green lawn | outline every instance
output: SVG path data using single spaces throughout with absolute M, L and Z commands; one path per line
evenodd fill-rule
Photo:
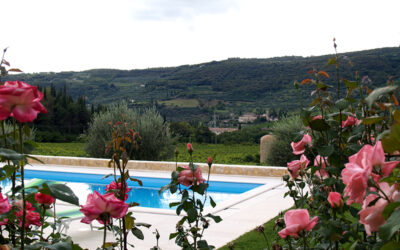
M 250 249 L 255 250 L 272 249 L 272 245 L 275 241 L 281 245 L 283 244 L 283 240 L 279 238 L 277 231 L 275 231 L 274 227 L 277 216 L 264 224 L 264 232 L 266 237 L 268 241 L 269 248 L 267 248 L 267 244 L 265 239 L 263 235 L 253 230 L 242 235 L 228 244 L 218 249 L 221 250 L 232 250 L 230 249 L 239 250 L 248 250 Z

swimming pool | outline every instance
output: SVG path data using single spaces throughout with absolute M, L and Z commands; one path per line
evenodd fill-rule
M 87 195 L 95 190 L 101 193 L 105 193 L 106 185 L 113 181 L 113 177 L 111 176 L 103 180 L 104 175 L 96 174 L 69 172 L 48 171 L 25 169 L 25 177 L 27 181 L 35 178 L 53 181 L 65 182 L 74 192 L 78 196 L 80 204 L 85 204 L 86 202 Z M 141 207 L 158 208 L 169 209 L 169 203 L 181 200 L 177 194 L 172 194 L 168 191 L 163 192 L 160 196 L 157 191 L 163 186 L 169 183 L 171 179 L 165 178 L 156 178 L 135 176 L 135 178 L 140 179 L 143 183 L 143 187 L 139 186 L 136 182 L 128 181 L 128 186 L 132 188 L 132 189 L 129 193 L 128 203 L 133 201 L 139 203 Z M 217 204 L 232 198 L 238 195 L 263 185 L 258 183 L 225 182 L 217 181 L 210 181 L 210 186 L 207 193 L 212 197 Z M 6 191 L 12 186 L 9 182 L 3 181 L 2 185 Z

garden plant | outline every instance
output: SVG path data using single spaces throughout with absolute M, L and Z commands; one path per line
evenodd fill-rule
M 400 136 L 399 86 L 395 83 L 393 78 L 389 78 L 387 86 L 371 90 L 368 86 L 370 79 L 366 76 L 360 76 L 356 70 L 353 79 L 346 79 L 341 77 L 339 68 L 347 59 L 339 57 L 337 53 L 328 62 L 327 67 L 336 67 L 336 76 L 330 76 L 326 71 L 315 69 L 309 70 L 310 78 L 295 83 L 295 88 L 300 92 L 303 85 L 312 85 L 314 89 L 311 94 L 315 98 L 309 107 L 301 107 L 301 118 L 305 128 L 298 135 L 298 140 L 291 143 L 292 152 L 298 158 L 286 164 L 290 175 L 283 176 L 289 191 L 284 195 L 293 198 L 295 208 L 288 211 L 276 223 L 279 236 L 285 240 L 285 244 L 274 248 L 303 249 L 398 249 L 400 245 L 399 231 L 400 227 L 400 194 L 399 190 L 400 172 L 399 166 Z M 329 78 L 334 78 L 337 86 L 332 86 L 326 83 Z M 337 46 L 334 40 L 335 52 Z
M 183 212 L 185 213 L 181 220 L 178 221 L 176 225 L 176 232 L 170 234 L 170 239 L 175 239 L 176 244 L 185 250 L 208 249 L 213 249 L 214 247 L 208 243 L 204 237 L 204 231 L 210 226 L 210 219 L 217 223 L 223 220 L 219 217 L 210 213 L 204 214 L 204 210 L 207 199 L 210 199 L 210 203 L 212 207 L 217 206 L 212 197 L 207 194 L 207 190 L 209 186 L 209 181 L 212 164 L 212 158 L 208 157 L 207 161 L 208 167 L 208 172 L 207 179 L 203 179 L 201 168 L 193 163 L 192 155 L 194 151 L 192 144 L 188 142 L 187 146 L 187 150 L 190 156 L 190 161 L 188 166 L 178 166 L 176 163 L 176 170 L 171 173 L 171 182 L 167 185 L 160 189 L 160 193 L 168 190 L 173 194 L 177 192 L 181 196 L 181 201 L 170 203 L 169 207 L 176 207 L 176 214 L 179 215 Z M 179 154 L 178 151 L 175 152 L 176 162 Z

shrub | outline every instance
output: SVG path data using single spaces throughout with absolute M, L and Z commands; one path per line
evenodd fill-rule
M 289 116 L 291 117 L 286 117 L 276 122 L 272 127 L 272 134 L 276 136 L 277 138 L 272 145 L 268 154 L 267 161 L 268 165 L 277 166 L 286 166 L 287 162 L 289 162 L 297 158 L 292 154 L 292 150 L 290 144 L 292 141 L 296 141 L 297 137 L 299 136 L 298 131 L 299 131 L 305 128 L 303 126 L 299 116 Z
M 112 129 L 109 123 L 115 124 L 117 122 L 123 120 L 128 123 L 134 123 L 136 132 L 139 132 L 141 139 L 138 140 L 138 148 L 134 150 L 130 156 L 130 159 L 143 160 L 158 160 L 165 159 L 171 155 L 173 150 L 171 137 L 161 115 L 154 108 L 150 108 L 141 110 L 137 109 L 129 109 L 126 102 L 122 102 L 118 104 L 111 105 L 108 110 L 103 113 L 95 114 L 91 123 L 90 124 L 87 136 L 87 141 L 85 149 L 91 157 L 110 157 L 112 152 L 105 153 L 105 151 L 107 144 L 112 138 Z

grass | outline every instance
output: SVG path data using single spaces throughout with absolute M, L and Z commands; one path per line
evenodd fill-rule
M 257 165 L 259 161 L 259 145 L 255 144 L 248 145 L 238 144 L 233 145 L 213 144 L 198 144 L 194 143 L 193 146 L 194 147 L 193 158 L 194 162 L 201 163 L 205 163 L 210 155 L 213 159 L 213 163 L 222 164 L 230 164 L 253 165 Z M 177 145 L 178 153 L 179 151 L 178 160 L 180 162 L 189 162 L 189 155 L 187 152 L 186 144 L 182 143 Z M 175 157 L 171 157 L 173 158 L 167 159 L 170 161 L 175 161 Z
M 274 228 L 276 219 L 279 219 L 279 215 L 264 224 L 264 232 L 266 237 L 268 241 L 269 248 L 267 248 L 267 244 L 265 239 L 263 235 L 253 230 L 242 235 L 238 238 L 223 247 L 219 248 L 219 250 L 246 250 L 250 249 L 255 250 L 272 249 L 271 245 L 275 242 L 280 243 L 278 244 L 283 245 L 283 240 L 279 238 L 277 232 Z
M 32 152 L 31 154 L 41 155 L 62 156 L 87 157 L 89 157 L 89 156 L 85 151 L 84 149 L 85 143 L 37 143 L 38 145 Z
M 259 145 L 244 145 L 202 144 L 194 144 L 194 152 L 193 154 L 194 162 L 205 163 L 209 156 L 213 157 L 213 162 L 223 164 L 236 164 L 257 165 L 259 160 Z M 86 157 L 90 157 L 84 150 L 85 143 L 37 143 L 38 145 L 31 154 L 42 155 L 63 156 Z M 178 161 L 183 162 L 189 162 L 189 154 L 187 153 L 186 144 L 178 144 L 177 147 L 179 152 Z M 168 161 L 175 161 L 175 157 L 171 157 Z

